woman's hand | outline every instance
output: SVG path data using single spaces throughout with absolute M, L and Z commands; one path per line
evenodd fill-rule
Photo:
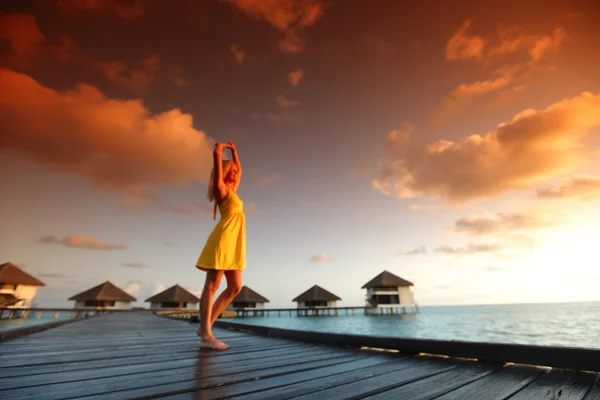
M 236 149 L 235 144 L 231 141 L 229 140 L 227 145 L 225 145 L 225 146 L 233 151 L 237 150 Z
M 224 147 L 228 147 L 227 146 L 225 143 L 217 142 L 215 145 L 215 151 L 217 152 L 221 152 Z

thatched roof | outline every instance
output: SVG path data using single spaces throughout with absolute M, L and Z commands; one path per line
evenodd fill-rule
M 71 297 L 67 300 L 83 301 L 87 300 L 108 301 L 115 301 L 132 302 L 137 300 L 135 298 L 116 286 L 107 280 L 106 282 Z
M 367 288 L 384 287 L 415 286 L 410 282 L 405 280 L 387 271 L 384 271 L 378 275 L 362 287 L 363 289 Z
M 294 302 L 317 301 L 329 301 L 342 300 L 339 297 L 322 288 L 317 285 L 315 285 L 294 299 L 293 300 Z
M 20 268 L 13 264 L 9 262 L 0 265 L 0 283 L 7 284 L 11 284 L 37 286 L 46 286 L 43 282 L 25 272 Z
M 234 298 L 233 302 L 256 303 L 265 303 L 270 301 L 264 297 L 246 286 L 243 286 L 241 292 Z
M 201 300 L 197 297 L 177 284 L 145 300 L 145 302 L 157 303 L 164 302 L 184 302 L 197 303 Z

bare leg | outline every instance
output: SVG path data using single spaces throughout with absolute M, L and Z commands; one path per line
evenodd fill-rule
M 229 271 L 225 271 L 226 280 L 228 285 L 226 289 L 217 299 L 214 303 L 211 313 L 211 326 L 219 316 L 231 302 L 240 292 L 242 288 L 242 271 L 234 270 Z
M 214 295 L 218 288 L 224 271 L 210 270 L 207 273 L 205 283 L 200 301 L 200 315 L 201 325 L 196 332 L 201 338 L 200 348 L 206 347 L 223 350 L 228 348 L 228 346 L 214 338 L 211 329 L 212 325 L 211 321 L 212 317 L 212 302 Z

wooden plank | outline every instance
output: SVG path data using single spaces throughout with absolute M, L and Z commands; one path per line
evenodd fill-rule
M 93 399 L 113 400 L 130 399 L 146 399 L 152 397 L 169 395 L 197 390 L 207 390 L 226 385 L 247 381 L 263 379 L 295 372 L 306 371 L 310 371 L 318 368 L 339 365 L 344 363 L 358 360 L 363 357 L 353 355 L 334 358 L 321 359 L 309 362 L 294 364 L 290 364 L 272 368 L 263 368 L 220 376 L 201 377 L 202 375 L 191 377 L 187 375 L 176 379 L 172 379 L 170 383 L 163 379 L 158 383 L 138 382 L 137 386 L 126 389 L 119 388 L 110 392 L 101 393 L 94 395 L 90 395 L 80 398 Z M 72 399 L 81 397 L 71 397 Z
M 122 366 L 134 365 L 144 363 L 150 363 L 170 361 L 192 357 L 198 358 L 206 352 L 202 350 L 196 349 L 192 351 L 185 350 L 181 351 L 170 351 L 159 353 L 148 353 L 142 354 L 143 352 L 127 357 L 123 357 L 116 359 L 112 357 L 100 360 L 89 360 L 73 361 L 61 363 L 52 362 L 44 364 L 30 365 L 25 365 L 17 367 L 5 368 L 0 368 L 0 382 L 5 379 L 9 379 L 12 377 L 40 375 L 71 371 L 78 371 L 86 369 L 104 368 L 113 366 L 117 363 Z M 278 349 L 282 350 L 300 346 L 305 346 L 305 344 L 287 344 L 285 345 L 273 346 L 265 345 L 234 348 L 230 348 L 227 352 L 219 353 L 222 357 L 242 354 L 247 357 L 254 357 L 252 353 Z
M 370 377 L 359 381 L 347 384 L 328 387 L 300 396 L 294 397 L 294 399 L 312 399 L 333 400 L 340 399 L 359 398 L 374 394 L 384 390 L 388 390 L 405 384 L 423 379 L 458 367 L 465 362 L 461 361 L 448 360 L 434 360 L 414 367 Z
M 586 395 L 583 400 L 600 400 L 600 376 L 598 376 L 595 383 L 590 389 Z
M 143 353 L 150 355 L 173 353 L 190 352 L 199 350 L 199 344 L 196 340 L 186 344 L 166 345 L 155 347 L 143 347 L 132 349 L 124 349 L 117 352 L 109 352 L 101 350 L 86 352 L 62 353 L 51 356 L 24 355 L 23 357 L 1 357 L 2 367 L 0 371 L 16 367 L 74 362 L 79 362 L 83 360 L 91 361 L 112 360 L 116 364 L 122 359 L 134 356 L 138 356 Z M 239 346 L 246 350 L 251 350 L 254 348 L 263 348 L 267 349 L 277 344 L 270 344 L 262 338 L 254 342 L 240 342 Z M 215 352 L 211 350 L 202 350 L 204 351 Z
M 413 339 L 392 337 L 379 337 L 321 332 L 314 332 L 285 329 L 223 321 L 216 321 L 215 326 L 223 328 L 236 330 L 243 329 L 262 334 L 267 336 L 315 342 L 333 345 L 340 345 L 357 347 L 364 346 L 398 350 L 405 353 L 412 354 L 424 353 L 445 355 L 453 357 L 474 358 L 484 361 L 499 362 L 510 362 L 524 364 L 557 367 L 578 370 L 596 371 L 600 372 L 600 349 L 571 348 L 567 347 L 475 342 Z
M 0 379 L 0 391 L 10 389 L 76 381 L 109 377 L 113 376 L 173 369 L 178 368 L 195 366 L 198 362 L 198 357 L 204 356 L 199 352 L 186 355 L 180 358 L 172 360 L 164 359 L 153 362 L 141 358 L 140 362 L 127 365 L 120 364 L 116 365 L 112 364 L 99 368 L 94 364 L 88 362 L 86 367 L 93 367 L 88 369 L 84 368 L 60 372 L 56 371 L 35 376 L 31 375 L 23 375 Z M 300 355 L 311 354 L 324 351 L 319 347 L 308 347 L 303 344 L 282 349 L 278 348 L 263 350 L 256 354 L 251 354 L 251 361 L 268 362 L 274 357 L 278 360 L 292 360 Z M 219 364 L 237 362 L 248 362 L 249 352 L 221 354 L 212 358 L 207 364 Z
M 399 361 L 408 359 L 403 357 L 384 357 L 376 355 L 372 355 L 342 364 L 317 368 L 308 371 L 294 372 L 269 378 L 255 380 L 212 388 L 208 390 L 187 392 L 165 397 L 171 400 L 181 400 L 201 397 L 206 400 L 213 399 L 235 399 L 254 400 L 283 399 L 306 393 L 305 387 L 325 385 L 330 377 L 351 382 L 361 379 L 365 379 L 371 375 L 375 375 L 410 367 L 410 365 L 403 364 Z M 414 361 L 412 365 L 418 365 L 419 361 Z
M 479 400 L 489 400 L 504 399 L 509 397 L 545 374 L 548 370 L 534 367 L 518 366 L 511 365 L 505 367 L 500 370 L 481 379 L 476 380 L 446 394 L 437 398 L 445 400 L 467 400 L 475 398 Z
M 120 344 L 117 337 L 112 344 L 98 344 L 97 346 L 89 345 L 82 347 L 77 346 L 72 349 L 65 347 L 54 348 L 41 345 L 36 349 L 29 349 L 26 351 L 0 353 L 0 357 L 6 362 L 17 359 L 23 358 L 28 358 L 32 359 L 59 356 L 67 354 L 79 354 L 83 355 L 101 352 L 106 352 L 119 353 L 122 351 L 135 351 L 142 348 L 145 348 L 151 351 L 170 348 L 177 348 L 181 346 L 194 346 L 199 349 L 200 338 L 189 336 L 188 338 L 181 340 L 166 341 L 162 339 L 158 339 L 153 341 L 127 344 Z M 250 345 L 262 343 L 270 343 L 274 345 L 284 344 L 289 344 L 293 341 L 270 341 L 266 338 L 256 337 L 239 337 L 235 338 L 229 338 L 227 341 L 230 346 L 236 346 L 240 343 Z
M 375 376 L 414 367 L 429 362 L 427 358 L 417 357 L 405 358 L 401 357 L 395 360 L 373 362 L 374 358 L 370 357 L 351 363 L 341 365 L 336 368 L 324 368 L 306 372 L 294 373 L 269 379 L 248 382 L 212 389 L 201 396 L 210 399 L 216 399 L 220 398 L 252 400 L 274 400 L 291 398 L 325 389 L 356 382 Z M 182 400 L 190 397 L 190 392 L 168 398 Z M 366 364 L 359 368 L 355 368 L 355 364 L 359 365 Z
M 239 375 L 249 374 L 254 375 L 265 370 L 281 368 L 297 368 L 301 366 L 319 362 L 326 358 L 327 362 L 333 362 L 337 359 L 355 359 L 359 356 L 353 354 L 347 355 L 343 352 L 338 351 L 328 352 L 318 351 L 309 355 L 296 358 L 292 361 L 286 359 L 282 360 L 273 360 L 268 363 L 258 360 L 249 360 L 242 363 L 229 363 L 222 365 L 212 365 L 207 363 L 208 358 L 200 358 L 193 367 L 180 367 L 157 371 L 113 376 L 101 379 L 79 380 L 79 381 L 38 386 L 32 386 L 2 391 L 2 395 L 12 398 L 43 398 L 47 400 L 64 399 L 66 394 L 71 398 L 96 394 L 102 394 L 120 390 L 125 390 L 135 388 L 146 387 L 187 380 L 195 380 L 201 377 L 203 382 L 206 378 L 211 378 L 219 383 L 228 379 L 234 381 L 239 379 Z
M 495 363 L 489 363 L 467 362 L 454 369 L 419 380 L 397 387 L 389 389 L 381 388 L 383 389 L 365 398 L 372 399 L 430 399 L 457 388 L 465 384 L 482 378 L 491 374 L 501 368 L 502 366 Z
M 69 320 L 64 320 L 38 324 L 26 327 L 18 328 L 4 331 L 0 333 L 0 342 L 3 342 L 11 340 L 35 333 L 41 332 L 50 329 L 75 322 L 80 322 L 82 319 L 67 319 Z
M 558 400 L 580 400 L 587 393 L 594 383 L 597 377 L 597 374 L 570 371 L 552 370 L 546 374 L 515 394 L 510 400 L 533 400 L 537 399 Z

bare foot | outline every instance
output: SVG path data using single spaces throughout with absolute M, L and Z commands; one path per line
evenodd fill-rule
M 213 337 L 205 339 L 201 339 L 200 346 L 200 348 L 207 348 L 219 350 L 225 350 L 229 348 L 230 347 L 226 344 Z

